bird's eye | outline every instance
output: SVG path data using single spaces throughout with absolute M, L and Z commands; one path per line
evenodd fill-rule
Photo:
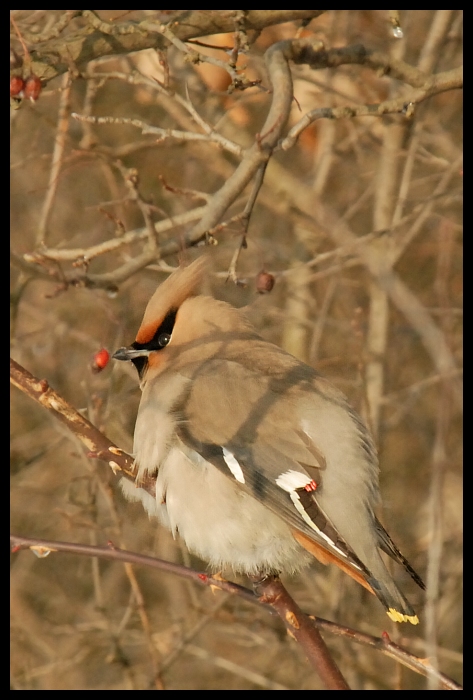
M 167 333 L 161 333 L 158 338 L 158 344 L 160 347 L 164 347 L 169 343 L 171 339 L 171 335 Z

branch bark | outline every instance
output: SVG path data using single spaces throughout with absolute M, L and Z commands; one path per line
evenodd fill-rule
M 152 48 L 159 50 L 165 49 L 168 42 L 162 34 L 141 29 L 140 23 L 131 23 L 127 24 L 128 32 L 123 34 L 122 26 L 111 23 L 101 23 L 99 30 L 89 23 L 67 38 L 67 42 L 60 38 L 49 41 L 47 45 L 30 51 L 32 72 L 46 82 L 66 72 L 73 65 L 81 68 L 91 61 L 106 56 L 127 54 Z M 171 17 L 173 34 L 182 41 L 204 36 L 236 31 L 238 18 L 236 10 L 188 10 Z M 325 10 L 248 10 L 245 14 L 245 26 L 247 30 L 260 31 L 266 27 L 286 22 L 312 19 L 322 14 Z M 105 25 L 109 24 L 108 31 L 104 33 Z
M 69 428 L 92 454 L 91 456 L 107 461 L 114 473 L 121 472 L 123 476 L 134 479 L 133 466 L 133 458 L 121 450 L 111 441 L 107 438 L 92 424 L 50 387 L 45 379 L 39 380 L 14 360 L 10 358 L 10 380 L 12 384 L 33 399 Z
M 302 613 L 280 582 L 272 578 L 260 583 L 260 593 L 259 597 L 243 586 L 189 568 L 181 565 L 117 548 L 111 543 L 106 547 L 93 546 L 69 542 L 52 541 L 39 538 L 25 537 L 12 534 L 9 541 L 13 552 L 29 549 L 42 559 L 54 552 L 72 553 L 80 556 L 93 557 L 148 567 L 192 580 L 196 583 L 240 597 L 249 603 L 273 608 L 282 619 L 291 636 L 296 637 L 294 630 L 301 630 L 298 636 L 304 638 L 300 641 L 309 658 L 317 644 L 313 629 L 325 631 L 339 637 L 347 638 L 359 644 L 371 647 L 423 676 L 430 674 L 436 678 L 443 689 L 462 690 L 461 686 L 452 679 L 432 668 L 428 659 L 416 656 L 391 641 L 385 632 L 382 637 L 376 637 L 319 617 L 308 616 Z M 329 668 L 333 660 L 329 658 L 326 670 L 329 683 L 342 685 L 344 681 L 338 678 L 337 668 Z M 301 620 L 303 624 L 303 629 L 297 627 Z M 341 687 L 331 689 L 350 689 Z

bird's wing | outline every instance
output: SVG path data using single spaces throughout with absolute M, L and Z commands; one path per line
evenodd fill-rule
M 376 517 L 375 524 L 381 549 L 404 568 L 421 589 L 425 591 L 426 587 L 422 579 L 413 568 L 395 544 L 388 533 Z
M 247 361 L 231 361 L 227 359 L 211 359 L 200 365 L 196 372 L 189 372 L 188 390 L 176 411 L 178 436 L 189 453 L 195 452 L 222 472 L 236 484 L 279 516 L 290 526 L 297 541 L 323 563 L 334 563 L 379 598 L 393 621 L 408 621 L 417 625 L 418 619 L 409 603 L 397 587 L 380 557 L 378 546 L 389 553 L 412 574 L 412 570 L 375 517 L 372 509 L 377 493 L 377 465 L 371 440 L 360 420 L 348 407 L 342 395 L 322 380 L 309 368 L 293 359 L 275 363 L 277 369 L 265 368 L 263 362 L 252 368 Z M 342 442 L 339 463 L 327 463 L 326 456 L 337 436 L 337 423 L 345 423 L 346 430 L 338 433 Z M 327 422 L 322 416 L 331 412 L 333 417 Z M 421 585 L 420 578 L 415 574 L 414 579 Z
M 204 364 L 192 378 L 185 398 L 178 408 L 178 436 L 188 450 L 194 451 L 221 471 L 243 489 L 287 522 L 303 546 L 309 548 L 312 542 L 312 553 L 325 563 L 331 560 L 331 555 L 359 573 L 357 580 L 364 585 L 371 576 L 370 572 L 346 541 L 342 537 L 321 506 L 318 496 L 324 488 L 325 457 L 298 423 L 298 414 L 296 387 L 301 391 L 308 390 L 311 377 L 294 371 L 294 381 L 288 381 L 287 376 L 265 375 L 239 363 L 213 359 Z M 217 374 L 220 381 L 214 382 Z

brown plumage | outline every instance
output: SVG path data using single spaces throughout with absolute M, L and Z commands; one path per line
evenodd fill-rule
M 389 574 L 379 554 L 380 548 L 402 565 L 422 588 L 423 584 L 373 514 L 379 500 L 377 455 L 371 436 L 342 393 L 311 368 L 259 336 L 240 311 L 211 297 L 195 296 L 206 266 L 202 258 L 172 274 L 157 290 L 149 302 L 133 345 L 116 351 L 114 358 L 133 361 L 138 371 L 143 391 L 135 429 L 134 451 L 138 470 L 136 487 L 125 481 L 123 489 L 130 500 L 141 500 L 147 511 L 184 539 L 188 548 L 217 568 L 229 567 L 249 575 L 296 571 L 311 562 L 311 554 L 324 563 L 334 563 L 378 597 L 392 620 L 418 623 L 416 614 Z M 141 478 L 156 476 L 156 500 L 138 486 Z

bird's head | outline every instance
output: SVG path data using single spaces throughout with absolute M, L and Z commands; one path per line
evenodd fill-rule
M 251 326 L 240 311 L 226 303 L 198 293 L 208 266 L 206 256 L 202 256 L 188 266 L 181 267 L 170 275 L 156 290 L 147 305 L 142 322 L 133 343 L 129 346 L 118 349 L 113 355 L 114 359 L 133 362 L 142 381 L 152 372 L 153 376 L 161 373 L 171 365 L 176 370 L 180 364 L 201 361 L 213 355 L 222 343 L 228 342 L 229 334 L 245 336 L 254 332 Z

